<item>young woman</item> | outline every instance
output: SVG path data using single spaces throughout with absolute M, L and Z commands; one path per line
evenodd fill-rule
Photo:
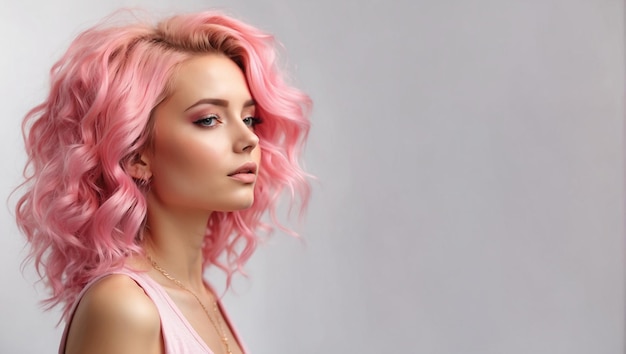
M 51 70 L 51 89 L 46 100 L 27 114 L 24 125 L 28 161 L 23 195 L 16 206 L 17 221 L 31 245 L 31 258 L 51 291 L 48 306 L 63 305 L 66 326 L 59 353 L 246 353 L 243 344 L 214 291 L 203 278 L 204 269 L 215 265 L 231 275 L 245 263 L 255 249 L 258 231 L 272 230 L 260 220 L 267 211 L 273 218 L 275 203 L 284 190 L 303 209 L 308 200 L 309 186 L 298 160 L 309 129 L 308 113 L 312 102 L 305 94 L 285 83 L 276 65 L 273 38 L 255 28 L 219 13 L 207 12 L 171 17 L 154 26 L 143 22 L 125 25 L 97 26 L 79 35 Z

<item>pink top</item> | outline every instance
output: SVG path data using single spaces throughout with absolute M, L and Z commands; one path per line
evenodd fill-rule
M 165 354 L 198 354 L 202 353 L 209 354 L 214 354 L 180 311 L 163 287 L 145 273 L 140 273 L 127 269 L 122 269 L 111 273 L 102 275 L 90 281 L 83 289 L 80 293 L 70 312 L 72 317 L 77 307 L 79 302 L 89 288 L 99 280 L 108 275 L 115 274 L 123 274 L 128 276 L 136 282 L 145 292 L 157 307 L 161 321 L 161 332 L 163 337 Z M 218 304 L 227 323 L 240 346 L 244 354 L 247 352 L 237 332 L 233 326 L 219 299 L 217 299 Z M 59 354 L 64 354 L 68 331 L 70 322 L 65 327 L 61 340 L 59 350 Z

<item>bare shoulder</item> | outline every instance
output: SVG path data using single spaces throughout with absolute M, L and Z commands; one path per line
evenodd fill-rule
M 92 286 L 85 294 L 81 300 L 72 319 L 67 339 L 66 354 L 87 353 L 114 353 L 118 354 L 131 353 L 161 353 L 160 317 L 156 306 L 137 283 L 126 275 L 116 274 L 105 277 Z

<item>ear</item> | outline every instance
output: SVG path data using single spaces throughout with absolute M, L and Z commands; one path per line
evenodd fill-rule
M 150 160 L 145 153 L 141 153 L 134 156 L 131 161 L 127 164 L 127 171 L 132 178 L 139 180 L 144 180 L 148 181 L 152 177 L 152 173 L 150 167 Z

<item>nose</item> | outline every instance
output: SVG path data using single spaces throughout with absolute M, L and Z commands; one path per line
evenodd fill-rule
M 239 132 L 235 141 L 234 147 L 235 151 L 239 153 L 244 152 L 250 152 L 256 148 L 259 142 L 259 138 L 251 128 L 242 123 L 241 126 L 237 128 Z

